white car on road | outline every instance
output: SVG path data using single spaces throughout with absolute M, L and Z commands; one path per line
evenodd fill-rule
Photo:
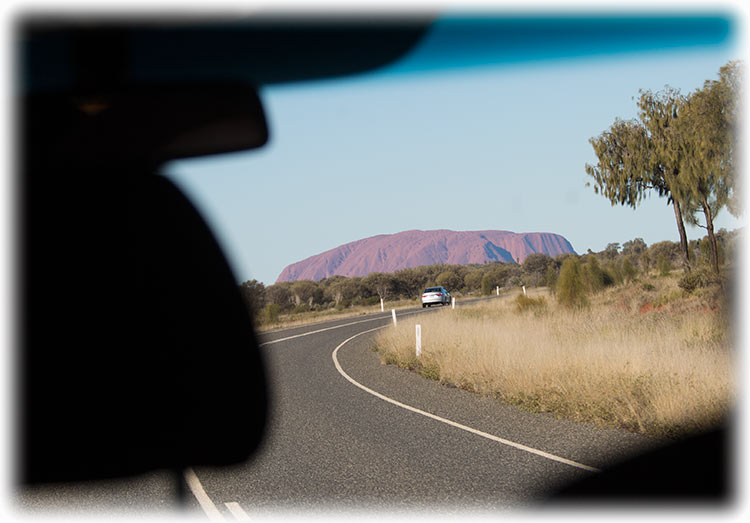
M 422 308 L 436 304 L 446 305 L 450 303 L 451 298 L 450 294 L 444 287 L 441 286 L 437 287 L 430 287 L 425 290 L 422 295 Z

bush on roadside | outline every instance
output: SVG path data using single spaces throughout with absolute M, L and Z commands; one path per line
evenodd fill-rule
M 690 271 L 692 272 L 687 272 L 679 279 L 678 283 L 678 287 L 679 287 L 688 293 L 692 293 L 696 288 L 703 286 L 702 278 L 698 271 Z
M 278 322 L 279 315 L 280 311 L 280 306 L 275 303 L 269 303 L 264 307 L 261 317 L 263 323 L 273 324 Z
M 608 285 L 621 285 L 625 281 L 622 269 L 619 263 L 616 260 L 608 262 L 604 267 L 604 271 L 606 276 L 609 282 Z
M 307 312 L 311 310 L 311 307 L 306 303 L 302 303 L 292 308 L 291 313 L 293 314 L 297 314 Z
M 490 295 L 493 289 L 491 277 L 487 274 L 484 274 L 481 281 L 481 295 Z
M 621 268 L 622 274 L 624 282 L 631 282 L 636 278 L 637 274 L 637 270 L 630 260 L 626 258 L 622 261 Z
M 370 306 L 380 304 L 380 300 L 379 296 L 375 295 L 376 296 L 372 296 L 365 298 L 361 298 L 354 300 L 353 305 L 356 306 Z
M 684 273 L 678 282 L 678 286 L 686 292 L 688 293 L 692 293 L 697 289 L 721 284 L 721 279 L 711 272 L 711 270 L 706 268 L 703 268 Z
M 671 263 L 668 257 L 662 252 L 657 259 L 657 269 L 661 276 L 667 276 L 672 269 Z
M 555 293 L 556 285 L 558 277 L 558 273 L 554 264 L 550 264 L 547 269 L 545 276 L 545 284 L 550 290 L 553 294 Z
M 556 292 L 556 298 L 559 304 L 567 308 L 574 309 L 585 308 L 588 304 L 588 300 L 586 296 L 586 291 L 581 272 L 580 264 L 577 258 L 573 257 L 568 257 L 563 263 L 557 283 Z

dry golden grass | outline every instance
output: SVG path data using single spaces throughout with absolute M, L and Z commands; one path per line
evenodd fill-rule
M 734 383 L 731 337 L 714 300 L 682 295 L 673 278 L 652 281 L 649 286 L 639 283 L 609 290 L 595 297 L 587 310 L 575 312 L 558 308 L 553 297 L 545 297 L 545 305 L 521 313 L 513 300 L 501 300 L 400 321 L 397 328 L 385 329 L 376 340 L 383 361 L 416 370 L 433 379 L 498 398 L 526 409 L 657 436 L 673 436 L 714 426 L 727 415 L 733 403 Z M 415 356 L 415 323 L 422 324 L 423 353 L 419 360 Z

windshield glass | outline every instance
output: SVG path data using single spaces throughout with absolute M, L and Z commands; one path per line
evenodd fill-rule
M 281 342 L 298 336 L 281 330 L 343 314 L 350 319 L 310 328 L 310 335 L 356 324 L 371 335 L 372 368 L 396 366 L 443 385 L 445 389 L 484 396 L 530 420 L 565 420 L 569 447 L 556 437 L 539 444 L 541 455 L 567 466 L 590 472 L 616 461 L 623 452 L 723 427 L 735 401 L 731 293 L 742 218 L 734 176 L 740 50 L 734 18 L 724 14 L 668 16 L 449 16 L 440 18 L 413 51 L 383 69 L 347 78 L 260 87 L 271 137 L 260 150 L 170 163 L 164 172 L 194 200 L 221 241 L 259 329 Z M 537 430 L 514 432 L 497 411 L 471 419 L 497 421 L 469 431 L 526 453 L 525 438 Z M 564 476 L 545 472 L 518 489 L 547 495 Z M 452 428 L 471 409 L 435 402 Z M 338 372 L 351 381 L 335 352 L 357 336 L 348 332 L 330 344 Z M 409 394 L 389 403 L 420 413 Z M 359 387 L 383 400 L 378 381 Z M 331 368 L 331 350 L 319 365 Z
M 630 30 L 617 16 L 608 23 L 621 32 L 615 42 L 605 46 L 607 24 L 585 39 L 580 27 L 601 27 L 587 17 L 544 18 L 533 25 L 534 17 L 498 18 L 493 25 L 520 27 L 494 40 L 479 56 L 473 49 L 486 42 L 477 35 L 468 42 L 469 53 L 444 56 L 452 35 L 474 31 L 477 25 L 492 29 L 493 23 L 474 18 L 446 17 L 437 22 L 419 48 L 384 70 L 342 79 L 263 87 L 260 93 L 269 123 L 270 138 L 267 146 L 254 151 L 174 162 L 165 171 L 194 200 L 216 231 L 240 282 L 253 278 L 272 285 L 287 265 L 352 241 L 380 234 L 418 229 L 549 231 L 563 234 L 578 252 L 602 251 L 608 243 L 640 237 L 648 244 L 672 238 L 674 226 L 667 202 L 655 196 L 642 201 L 637 213 L 594 196 L 583 166 L 596 160 L 589 141 L 617 119 L 633 119 L 639 110 L 634 101 L 640 90 L 661 90 L 667 84 L 688 93 L 717 75 L 720 67 L 737 57 L 729 19 L 722 17 L 669 17 L 667 33 L 654 30 L 658 23 L 647 18 Z M 421 205 L 426 187 L 450 195 L 450 208 L 436 212 Z M 736 229 L 739 221 L 726 212 L 719 214 L 716 228 Z M 550 32 L 556 22 L 564 28 Z
M 216 21 L 193 14 L 174 21 L 29 14 L 14 37 L 18 58 L 17 104 L 22 224 L 19 342 L 19 463 L 19 507 L 57 511 L 179 506 L 203 512 L 210 520 L 254 520 L 299 509 L 320 515 L 349 516 L 353 511 L 488 515 L 562 499 L 688 501 L 733 501 L 735 457 L 732 448 L 737 392 L 737 287 L 744 218 L 740 161 L 744 18 L 718 9 L 710 11 L 445 13 L 399 18 L 374 16 L 289 18 L 246 10 Z M 52 287 L 41 280 L 56 273 L 67 275 Z

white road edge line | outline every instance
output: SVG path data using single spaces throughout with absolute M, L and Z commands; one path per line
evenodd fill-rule
M 358 324 L 377 320 L 390 319 L 390 315 L 387 316 L 379 317 L 362 320 L 334 326 L 316 330 L 287 337 L 279 339 L 264 342 L 257 345 L 260 347 L 285 341 L 292 339 L 311 335 L 326 331 L 345 327 Z M 399 315 L 402 316 L 428 312 L 420 310 L 416 311 L 406 312 Z
M 206 493 L 196 474 L 191 467 L 184 470 L 185 479 L 190 489 L 196 498 L 203 510 L 211 521 L 225 521 L 224 517 Z
M 225 521 L 224 517 L 206 493 L 200 481 L 191 467 L 184 471 L 184 476 L 189 487 L 205 512 L 211 521 Z M 260 347 L 296 338 L 310 335 L 330 330 L 381 319 L 385 319 L 389 316 L 366 319 L 317 330 L 280 339 L 268 341 L 257 345 Z M 352 379 L 341 369 L 335 356 L 336 352 L 343 344 L 360 335 L 389 326 L 389 324 L 362 332 L 348 339 L 336 348 L 333 354 L 335 364 L 341 374 L 354 384 L 375 395 L 393 403 L 398 404 L 397 402 L 368 389 Z M 242 521 L 248 521 L 249 517 L 236 502 L 224 503 L 236 518 L 240 511 L 247 519 Z M 435 416 L 404 405 L 400 404 L 399 405 L 431 417 Z M 403 316 L 427 312 L 419 310 L 400 314 Z M 234 513 L 238 509 L 239 512 Z
M 241 507 L 238 502 L 225 502 L 225 505 L 237 521 L 247 522 L 252 521 L 248 515 Z
M 581 469 L 593 472 L 600 472 L 600 469 L 586 465 L 518 443 L 495 436 L 441 417 L 405 404 L 388 397 L 373 390 L 356 381 L 347 374 L 342 368 L 337 359 L 337 353 L 341 347 L 353 339 L 370 332 L 384 328 L 385 327 L 378 327 L 361 332 L 347 339 L 335 348 L 332 354 L 332 358 L 337 371 L 350 382 L 361 389 L 378 398 L 397 406 L 457 428 L 505 445 L 555 461 Z
M 204 511 L 211 521 L 225 521 L 224 517 L 210 498 L 206 493 L 200 481 L 192 468 L 187 468 L 184 473 L 185 480 Z M 269 341 L 259 344 L 259 347 L 313 334 L 325 331 L 380 319 L 390 318 L 386 316 L 384 317 L 372 318 L 326 328 L 296 335 L 276 340 Z M 236 502 L 224 503 L 233 515 L 241 521 L 248 521 L 249 517 Z M 401 314 L 403 316 L 426 311 L 414 311 Z M 237 515 L 241 513 L 246 519 L 239 519 Z
M 287 330 L 303 328 L 303 327 L 308 326 L 327 323 L 329 321 L 336 321 L 336 317 L 331 320 L 323 320 L 323 321 L 305 325 L 306 324 L 286 327 L 276 330 L 266 331 L 266 334 L 273 334 L 283 332 Z M 459 305 L 492 299 L 492 297 L 486 297 L 482 298 L 474 298 L 470 299 L 466 302 L 460 302 Z M 332 328 L 342 327 L 345 326 L 368 321 L 372 321 L 380 318 L 369 318 L 369 319 L 338 326 Z M 262 343 L 260 346 L 271 343 L 275 343 L 296 337 L 295 335 L 287 338 Z M 426 310 L 419 310 L 410 312 L 402 314 L 403 315 L 412 314 L 420 312 L 430 312 Z M 382 312 L 374 314 L 388 314 L 383 312 Z M 316 332 L 320 332 L 328 329 L 322 329 Z M 313 332 L 302 334 L 303 335 L 312 334 Z M 433 310 L 440 310 L 438 309 L 430 309 Z

